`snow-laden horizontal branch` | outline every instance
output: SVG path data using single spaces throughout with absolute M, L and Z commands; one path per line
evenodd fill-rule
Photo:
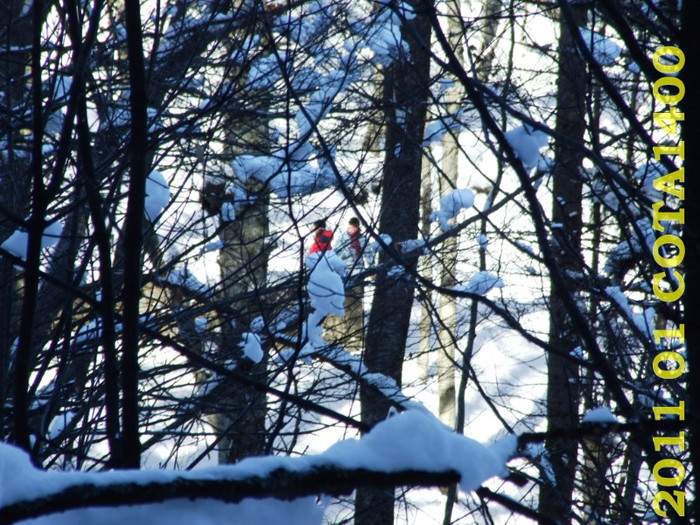
M 465 493 L 478 489 L 483 482 L 493 477 L 507 474 L 506 463 L 516 452 L 517 439 L 511 435 L 489 446 L 454 432 L 426 411 L 411 410 L 394 415 L 380 423 L 360 439 L 349 439 L 338 442 L 321 454 L 299 457 L 266 457 L 248 458 L 234 465 L 214 467 L 190 472 L 128 470 L 99 473 L 73 472 L 44 472 L 33 467 L 27 454 L 11 445 L 0 445 L 0 484 L 3 488 L 0 512 L 0 524 L 13 523 L 20 520 L 52 513 L 87 507 L 137 505 L 176 499 L 212 499 L 235 503 L 247 498 L 274 498 L 289 500 L 311 495 L 342 495 L 362 486 L 386 487 L 401 486 L 442 486 L 457 483 Z
M 229 503 L 238 503 L 248 498 L 262 499 L 271 497 L 282 500 L 291 500 L 303 497 L 323 494 L 333 496 L 347 495 L 360 486 L 370 486 L 381 488 L 400 486 L 430 487 L 445 486 L 459 482 L 461 476 L 455 471 L 433 472 L 413 470 L 404 470 L 393 472 L 379 472 L 369 469 L 347 469 L 320 466 L 297 472 L 283 468 L 272 471 L 263 476 L 253 475 L 239 479 L 194 479 L 176 478 L 167 481 L 129 482 L 101 485 L 91 483 L 74 485 L 55 493 L 36 499 L 21 501 L 0 509 L 0 524 L 8 524 L 34 517 L 86 507 L 114 507 L 126 505 L 150 504 L 176 499 L 211 499 Z

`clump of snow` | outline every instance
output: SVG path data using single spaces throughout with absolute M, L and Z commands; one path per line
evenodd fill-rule
M 547 173 L 551 171 L 554 165 L 554 159 L 550 157 L 546 156 L 541 156 L 538 161 L 537 166 L 537 171 L 543 173 Z M 539 178 L 534 184 L 536 189 L 540 185 L 543 179 Z
M 407 20 L 413 20 L 416 16 L 416 12 L 413 6 L 405 2 L 399 2 L 396 8 L 401 17 Z
M 146 182 L 145 214 L 149 221 L 153 222 L 157 219 L 163 210 L 168 204 L 170 200 L 170 193 L 169 186 L 165 178 L 160 171 L 154 170 L 148 176 Z
M 220 250 L 224 247 L 223 242 L 220 238 L 205 244 L 201 249 L 199 253 L 200 257 L 206 253 L 213 252 Z
M 533 129 L 528 123 L 522 125 L 505 133 L 505 137 L 518 159 L 520 159 L 524 168 L 529 171 L 537 165 L 541 157 L 540 150 L 547 145 L 548 137 L 543 131 Z
M 504 283 L 501 278 L 486 271 L 480 271 L 472 277 L 467 285 L 461 285 L 454 288 L 455 291 L 459 291 L 483 295 L 495 288 L 504 288 Z
M 390 278 L 397 279 L 405 275 L 406 271 L 404 267 L 400 265 L 395 265 L 391 267 L 387 273 L 387 277 Z
M 101 320 L 93 319 L 82 325 L 75 334 L 72 339 L 72 345 L 80 345 L 98 340 L 101 336 L 102 331 L 101 324 Z
M 582 346 L 578 346 L 568 354 L 575 358 L 581 360 L 585 360 L 585 355 Z
M 288 362 L 293 356 L 309 365 L 312 357 L 322 352 L 324 359 L 340 368 L 346 368 L 383 393 L 386 397 L 400 404 L 406 408 L 412 408 L 422 410 L 428 410 L 418 402 L 410 400 L 402 391 L 394 379 L 383 374 L 370 372 L 363 361 L 362 357 L 355 355 L 344 349 L 337 346 L 333 346 L 319 349 L 307 344 L 299 353 L 289 349 L 284 350 L 279 354 L 282 362 Z
M 232 166 L 236 176 L 245 181 L 252 177 L 264 183 L 269 190 L 283 198 L 293 195 L 306 195 L 333 185 L 336 181 L 333 173 L 327 170 L 325 165 L 317 160 L 312 162 L 304 159 L 289 159 L 284 151 L 278 151 L 268 155 L 239 155 L 233 162 Z
M 23 230 L 17 230 L 2 243 L 1 247 L 22 260 L 26 260 L 27 252 L 28 233 Z M 57 242 L 61 235 L 63 226 L 61 222 L 51 222 L 45 229 L 42 238 L 41 244 L 42 248 L 52 247 Z
M 257 334 L 250 332 L 245 332 L 239 346 L 243 349 L 243 355 L 255 363 L 260 363 L 264 357 L 264 353 L 262 349 L 262 343 L 259 336 Z
M 285 50 L 278 51 L 280 57 L 275 53 L 262 55 L 252 60 L 247 77 L 247 88 L 254 90 L 258 90 L 272 87 L 281 77 L 281 71 L 280 64 L 288 64 L 290 63 Z
M 613 65 L 616 60 L 620 55 L 622 50 L 620 46 L 610 39 L 598 33 L 593 32 L 586 28 L 580 27 L 579 29 L 586 45 L 589 48 L 597 62 L 604 66 L 608 66 Z
M 624 317 L 628 319 L 643 333 L 648 337 L 652 338 L 654 325 L 653 320 L 656 314 L 655 310 L 651 308 L 646 309 L 643 314 L 635 313 L 632 309 L 626 296 L 619 286 L 609 286 L 605 288 L 605 292 L 611 301 L 615 302 L 622 311 Z
M 521 451 L 522 455 L 532 460 L 539 465 L 544 475 L 552 485 L 556 485 L 556 479 L 553 468 L 550 461 L 546 450 L 543 444 L 539 443 L 528 443 Z
M 638 181 L 645 196 L 653 200 L 653 201 L 657 200 L 657 191 L 654 185 L 654 180 L 659 177 L 667 174 L 668 171 L 660 162 L 652 161 L 639 167 L 632 176 Z
M 312 345 L 324 345 L 321 336 L 322 330 L 320 323 L 326 316 L 332 314 L 342 317 L 344 313 L 345 287 L 342 276 L 345 274 L 347 263 L 332 250 L 307 255 L 306 264 L 311 270 L 307 287 L 311 305 L 314 310 L 309 316 L 308 323 L 308 338 Z
M 53 439 L 60 435 L 66 427 L 70 425 L 76 416 L 75 412 L 68 411 L 55 416 L 51 422 L 48 429 L 48 438 Z
M 652 338 L 655 325 L 656 310 L 652 306 L 644 310 L 643 314 L 635 314 L 633 320 L 635 324 L 643 334 L 644 333 L 648 336 L 646 337 Z
M 224 202 L 221 207 L 221 217 L 223 221 L 227 222 L 231 222 L 235 221 L 236 215 L 235 207 L 233 203 L 229 202 Z
M 200 317 L 195 318 L 195 329 L 198 333 L 202 334 L 206 331 L 208 322 L 207 318 L 203 316 L 198 316 Z
M 408 410 L 387 419 L 376 426 L 360 440 L 344 440 L 334 445 L 319 457 L 333 465 L 349 468 L 365 468 L 386 472 L 392 472 L 409 469 L 433 472 L 456 470 L 461 476 L 460 487 L 465 493 L 475 490 L 491 477 L 500 476 L 506 473 L 506 463 L 517 449 L 517 439 L 513 434 L 490 446 L 486 446 L 468 437 L 455 433 L 431 414 L 421 410 Z
M 639 196 L 630 192 L 628 188 L 619 184 L 616 180 L 594 176 L 588 176 L 592 180 L 591 187 L 595 199 L 615 212 L 625 209 L 633 216 L 637 216 L 641 213 L 637 205 Z M 654 185 L 654 180 L 668 172 L 660 162 L 653 161 L 640 166 L 634 173 L 634 186 L 638 187 L 643 196 L 654 202 L 658 199 L 658 192 Z M 611 171 L 616 169 L 612 166 Z
M 369 246 L 370 256 L 373 257 L 382 246 L 379 241 L 376 240 L 371 242 Z M 379 235 L 379 237 L 384 245 L 388 246 L 392 245 L 393 241 L 392 237 L 388 234 L 383 233 Z
M 653 252 L 656 238 L 652 226 L 651 222 L 647 217 L 636 221 L 636 229 L 630 229 L 630 233 L 627 238 L 611 249 L 608 255 L 604 268 L 604 272 L 608 274 L 614 274 L 624 270 L 628 262 L 643 256 L 645 249 L 643 243 L 649 252 Z M 640 239 L 636 232 L 640 232 L 644 237 Z
M 528 244 L 522 241 L 516 240 L 515 243 L 518 248 L 524 251 L 528 254 L 532 256 L 536 256 L 534 249 Z
M 598 407 L 588 411 L 584 416 L 582 420 L 585 423 L 617 424 L 621 422 L 613 415 L 608 407 Z
M 304 111 L 298 111 L 295 117 L 299 130 L 299 136 L 304 140 L 312 131 L 314 126 L 318 124 L 327 114 L 330 110 L 333 104 L 333 100 L 345 89 L 350 78 L 346 71 L 336 70 L 320 77 L 319 82 L 310 99 L 304 106 Z
M 463 209 L 471 208 L 474 202 L 474 195 L 472 191 L 468 189 L 456 189 L 451 192 L 440 199 L 440 209 L 432 213 L 430 217 L 431 221 L 437 220 L 440 224 L 443 231 L 449 231 L 451 228 L 448 221 L 457 215 Z
M 197 278 L 191 271 L 186 268 L 174 268 L 166 276 L 165 281 L 171 284 L 182 287 L 190 291 L 198 293 L 205 293 L 207 290 L 207 286 L 197 279 Z
M 432 143 L 440 142 L 447 133 L 458 134 L 463 124 L 458 119 L 460 113 L 457 113 L 446 117 L 438 119 L 425 126 L 424 135 L 424 145 L 428 146 Z
M 266 181 L 270 179 L 279 172 L 281 165 L 281 161 L 273 156 L 244 154 L 237 156 L 233 162 L 232 168 L 237 177 L 244 181 L 251 177 L 253 177 L 261 181 Z
M 373 62 L 386 66 L 390 64 L 401 52 L 408 52 L 408 47 L 405 40 L 402 36 L 401 31 L 402 22 L 400 17 L 390 9 L 383 9 L 379 13 L 373 25 L 375 32 L 367 36 L 365 41 L 368 45 L 372 52 L 372 58 Z

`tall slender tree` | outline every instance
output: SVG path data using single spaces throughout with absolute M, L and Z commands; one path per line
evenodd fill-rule
M 414 302 L 414 274 L 417 261 L 403 254 L 401 242 L 417 238 L 420 224 L 420 195 L 422 167 L 422 147 L 429 91 L 430 55 L 430 24 L 424 13 L 430 7 L 420 2 L 410 2 L 416 17 L 402 20 L 402 34 L 407 46 L 385 70 L 382 102 L 385 109 L 386 127 L 385 160 L 382 172 L 381 201 L 379 231 L 390 236 L 393 243 L 385 248 L 380 261 L 385 267 L 376 277 L 374 296 L 368 322 L 364 361 L 369 371 L 386 375 L 400 385 L 410 318 Z M 388 490 L 360 489 L 356 496 L 355 520 L 358 525 L 393 524 L 394 506 L 394 493 Z M 390 405 L 376 390 L 363 385 L 360 390 L 363 423 L 371 427 L 388 416 Z M 394 305 L 390 311 L 386 309 L 387 304 Z
M 554 166 L 552 170 L 552 221 L 562 225 L 553 241 L 557 262 L 564 272 L 579 272 L 582 264 L 581 239 L 583 225 L 582 187 L 582 155 L 568 146 L 569 142 L 583 142 L 586 125 L 587 78 L 585 62 L 577 50 L 573 34 L 587 25 L 587 8 L 582 6 L 569 6 L 567 1 L 563 9 L 572 9 L 576 25 L 570 23 L 565 15 L 560 14 L 558 23 L 560 30 L 558 54 L 559 67 L 557 84 L 556 133 Z M 552 439 L 546 445 L 549 451 L 548 458 L 552 466 L 553 480 L 545 480 L 541 488 L 539 509 L 542 514 L 558 521 L 565 521 L 569 519 L 576 472 L 577 442 Z M 561 355 L 551 354 L 547 356 L 547 389 L 546 412 L 549 431 L 575 426 L 578 420 L 580 378 L 577 365 Z M 580 344 L 577 332 L 562 300 L 564 294 L 578 295 L 577 287 L 572 283 L 568 290 L 559 290 L 557 286 L 552 287 L 549 304 L 550 316 L 550 344 L 567 354 Z

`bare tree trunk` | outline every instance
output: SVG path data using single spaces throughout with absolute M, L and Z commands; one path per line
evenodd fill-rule
M 555 144 L 555 165 L 552 172 L 553 188 L 553 203 L 552 222 L 562 224 L 554 241 L 554 251 L 563 272 L 578 270 L 580 266 L 582 219 L 582 179 L 580 173 L 582 158 L 563 144 L 560 139 Z M 556 134 L 577 142 L 582 142 L 585 128 L 586 76 L 585 62 L 577 51 L 572 34 L 578 28 L 569 26 L 562 15 L 560 20 L 559 65 L 557 88 Z M 572 512 L 571 505 L 576 469 L 577 444 L 573 441 L 550 439 L 546 444 L 554 478 L 544 483 L 540 490 L 539 510 L 542 515 L 562 523 L 570 522 Z M 570 428 L 578 423 L 579 381 L 577 366 L 559 355 L 549 354 L 547 358 L 548 385 L 547 389 L 546 412 L 549 431 L 555 431 L 562 428 Z M 553 285 L 550 296 L 550 344 L 566 352 L 573 350 L 579 343 L 579 338 L 561 298 L 562 291 Z M 583 27 L 586 23 L 586 7 L 573 7 L 577 24 Z M 574 289 L 564 293 L 577 293 Z
M 417 238 L 419 232 L 422 146 L 429 86 L 429 61 L 430 27 L 427 17 L 423 14 L 425 6 L 418 4 L 416 17 L 404 24 L 413 26 L 404 30 L 404 38 L 409 43 L 410 56 L 402 56 L 385 70 L 385 84 L 384 101 L 388 104 L 387 115 L 386 160 L 383 171 L 380 231 L 391 236 L 394 242 Z M 400 249 L 392 247 L 379 260 L 391 266 L 400 262 L 406 270 L 402 276 L 380 272 L 376 278 L 376 288 L 368 322 L 365 361 L 366 365 L 371 372 L 383 374 L 393 379 L 400 385 L 411 311 L 413 306 L 414 280 L 411 274 L 416 268 L 416 257 L 409 260 L 402 256 Z M 355 521 L 357 525 L 389 525 L 393 523 L 394 490 L 362 489 L 357 491 Z M 387 400 L 374 389 L 362 385 L 360 392 L 362 411 L 362 422 L 371 426 L 386 418 L 389 408 Z
M 440 294 L 438 314 L 440 319 L 438 336 L 437 357 L 438 392 L 439 397 L 438 412 L 440 420 L 451 427 L 455 426 L 455 402 L 456 398 L 455 375 L 455 361 L 457 353 L 456 337 L 457 331 L 457 307 L 455 298 Z M 457 248 L 458 240 L 457 236 L 451 236 L 444 241 L 444 255 L 440 270 L 440 284 L 443 288 L 453 289 L 457 282 L 455 277 L 457 258 Z M 456 181 L 456 166 L 458 155 L 457 144 L 450 144 L 452 150 L 443 157 L 443 164 L 454 163 L 454 175 Z M 449 176 L 447 169 L 445 175 Z M 442 189 L 446 184 L 441 184 Z M 444 157 L 452 157 L 448 160 Z M 448 188 L 452 188 L 451 184 Z M 444 189 L 441 193 L 445 193 Z
M 32 198 L 31 215 L 27 224 L 28 238 L 21 313 L 18 340 L 15 356 L 14 379 L 14 431 L 13 442 L 27 451 L 31 451 L 28 417 L 29 405 L 28 393 L 31 364 L 31 355 L 38 298 L 40 266 L 41 239 L 44 229 L 44 221 L 48 204 L 46 187 L 41 164 L 42 152 L 43 130 L 41 80 L 41 32 L 43 19 L 39 7 L 34 7 L 31 34 L 32 124 L 32 146 L 29 176 L 32 182 Z M 37 2 L 37 6 L 41 6 L 42 2 Z
M 21 134 L 16 119 L 16 107 L 21 108 L 29 92 L 29 84 L 25 79 L 25 73 L 30 61 L 30 53 L 32 38 L 32 22 L 35 9 L 41 8 L 41 4 L 35 2 L 23 14 L 24 4 L 20 2 L 1 2 L 0 7 L 0 37 L 3 43 L 0 52 L 0 96 L 3 101 L 4 110 L 0 115 L 0 136 L 4 137 L 6 151 L 0 157 L 0 171 L 3 175 L 0 179 L 0 209 L 19 220 L 23 220 L 28 212 L 32 178 L 28 176 L 28 144 Z M 19 332 L 21 291 L 19 273 L 11 262 L 3 257 L 0 261 L 0 274 L 4 279 L 0 294 L 0 421 L 6 421 L 5 412 L 11 404 L 11 347 Z M 0 232 L 0 244 L 19 226 L 4 215 Z M 0 428 L 0 437 L 7 438 L 9 428 Z
M 418 374 L 421 381 L 425 383 L 428 381 L 430 364 L 432 334 L 433 330 L 431 304 L 432 293 L 428 290 L 424 290 L 421 305 L 421 316 L 419 324 L 419 343 L 417 360 Z M 430 217 L 432 209 L 432 195 L 431 162 L 427 157 L 423 157 L 422 162 L 421 185 L 421 232 L 424 238 L 429 238 L 431 225 Z M 429 255 L 425 257 L 421 274 L 428 276 L 432 275 L 433 256 Z
M 250 330 L 252 321 L 262 313 L 261 298 L 252 292 L 263 288 L 267 278 L 268 236 L 268 199 L 260 183 L 251 178 L 247 185 L 248 193 L 251 197 L 251 203 L 235 221 L 225 225 L 220 235 L 223 243 L 219 258 L 223 287 L 221 296 L 229 301 L 232 309 L 240 314 L 234 318 L 222 320 L 219 352 L 222 359 L 234 358 L 238 363 L 237 370 L 245 373 L 262 383 L 266 380 L 266 359 L 257 364 L 245 358 L 239 346 L 244 333 Z M 220 438 L 218 447 L 220 463 L 233 463 L 245 457 L 262 454 L 265 449 L 266 438 L 265 431 L 266 401 L 265 393 L 241 384 L 228 384 L 222 399 L 222 411 L 215 415 L 212 420 Z
M 252 322 L 264 313 L 263 308 L 264 299 L 260 292 L 266 284 L 269 252 L 270 248 L 268 211 L 269 203 L 269 192 L 263 183 L 251 177 L 243 185 L 248 198 L 246 203 L 236 203 L 236 218 L 229 222 L 222 213 L 223 226 L 220 235 L 223 245 L 218 258 L 221 275 L 221 297 L 228 305 L 233 316 L 220 318 L 219 358 L 225 360 L 233 359 L 237 364 L 237 370 L 253 378 L 260 383 L 265 383 L 267 376 L 266 358 L 257 364 L 245 357 L 240 346 L 245 333 L 253 331 Z M 233 383 L 225 385 L 219 412 L 210 418 L 218 434 L 218 447 L 219 463 L 234 463 L 246 457 L 264 454 L 266 444 L 265 424 L 267 409 L 266 394 L 246 385 Z M 233 129 L 239 130 L 238 134 L 230 133 L 228 137 L 228 154 L 232 157 L 242 153 L 262 154 L 269 151 L 268 122 L 265 118 L 239 118 L 228 125 Z
M 455 425 L 455 371 L 457 319 L 456 298 L 441 295 L 439 305 L 440 326 L 438 338 L 439 343 L 437 357 L 439 404 L 438 409 L 440 421 L 452 427 Z M 441 196 L 448 194 L 456 187 L 459 171 L 459 163 L 460 147 L 458 142 L 459 132 L 451 128 L 442 138 L 442 175 L 439 186 Z M 458 243 L 458 236 L 451 236 L 445 240 L 443 262 L 440 268 L 440 286 L 451 290 L 456 284 L 457 249 Z M 448 32 L 450 43 L 457 57 L 462 58 L 463 50 L 461 43 L 461 2 L 455 1 L 447 3 L 448 15 Z M 461 84 L 457 83 L 446 92 L 448 115 L 457 114 L 463 92 Z
M 125 0 L 125 13 L 129 67 L 131 122 L 131 150 L 128 204 L 125 218 L 124 237 L 127 248 L 124 257 L 124 282 L 122 299 L 124 311 L 122 356 L 121 360 L 122 386 L 122 408 L 121 467 L 140 468 L 139 411 L 138 378 L 139 370 L 139 311 L 141 295 L 141 282 L 146 179 L 147 175 L 146 152 L 143 146 L 147 141 L 147 100 L 145 70 L 142 41 L 140 6 L 138 0 Z

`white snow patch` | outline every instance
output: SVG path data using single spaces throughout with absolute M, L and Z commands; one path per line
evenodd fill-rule
M 382 247 L 379 242 L 380 241 L 376 241 L 371 242 L 369 246 L 370 254 L 373 257 Z M 392 237 L 388 234 L 383 233 L 378 236 L 385 245 L 390 247 L 393 242 Z
M 72 422 L 76 415 L 73 411 L 67 411 L 56 416 L 51 422 L 49 426 L 48 433 L 48 439 L 54 439 L 62 433 L 66 426 L 69 426 Z
M 458 291 L 484 295 L 494 288 L 504 288 L 504 281 L 499 277 L 487 271 L 480 271 L 472 277 L 467 285 L 456 286 L 453 290 Z
M 223 221 L 227 222 L 231 222 L 235 221 L 236 215 L 235 206 L 230 202 L 224 202 L 221 207 L 221 217 Z
M 584 416 L 582 420 L 585 423 L 593 423 L 616 424 L 621 422 L 613 415 L 608 407 L 598 407 L 588 411 Z
M 584 360 L 585 359 L 585 355 L 583 350 L 581 346 L 578 346 L 568 354 L 575 358 L 580 360 Z
M 616 60 L 620 55 L 622 50 L 620 46 L 610 39 L 598 33 L 593 32 L 587 28 L 579 27 L 580 31 L 584 41 L 596 60 L 603 66 L 608 66 L 613 65 Z
M 451 228 L 448 221 L 454 217 L 463 209 L 470 208 L 474 203 L 474 195 L 472 191 L 468 189 L 456 189 L 451 192 L 440 199 L 440 209 L 432 212 L 430 219 L 433 221 L 437 220 L 440 224 L 443 231 L 449 231 Z
M 17 230 L 4 241 L 0 247 L 23 260 L 26 260 L 27 252 L 28 233 L 23 230 Z M 61 235 L 63 226 L 61 222 L 51 222 L 45 229 L 42 238 L 41 244 L 42 248 L 52 247 L 57 242 Z
M 332 314 L 342 317 L 344 313 L 345 287 L 342 277 L 345 274 L 347 263 L 332 250 L 310 254 L 306 257 L 306 264 L 311 270 L 307 287 L 311 305 L 314 310 L 308 317 L 307 328 L 307 335 L 312 346 L 321 346 L 325 344 L 321 338 L 322 328 L 320 324 L 325 316 Z
M 170 201 L 170 193 L 169 186 L 165 178 L 160 171 L 154 170 L 148 176 L 146 182 L 146 189 L 145 212 L 147 219 L 152 222 L 156 220 Z
M 505 137 L 512 148 L 517 158 L 521 160 L 524 168 L 528 171 L 537 166 L 541 156 L 540 150 L 548 144 L 548 135 L 539 130 L 535 130 L 528 124 L 522 125 L 505 133 Z
M 244 354 L 246 357 L 255 363 L 260 363 L 264 357 L 264 353 L 262 349 L 262 343 L 259 336 L 257 334 L 250 332 L 243 333 L 243 339 L 240 344 Z

